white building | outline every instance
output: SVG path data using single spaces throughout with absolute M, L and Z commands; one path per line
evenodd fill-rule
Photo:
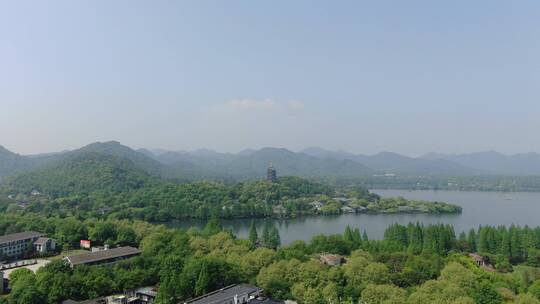
M 0 236 L 0 255 L 10 258 L 19 257 L 23 256 L 26 253 L 30 252 L 34 250 L 34 244 L 37 240 L 43 236 L 43 234 L 38 232 L 32 231 L 26 231 L 28 232 L 23 232 Z
M 40 237 L 33 243 L 35 252 L 43 254 L 53 251 L 56 249 L 56 243 L 53 239 L 44 237 Z

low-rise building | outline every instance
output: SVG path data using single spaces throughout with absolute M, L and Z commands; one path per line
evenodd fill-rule
M 80 301 L 68 300 L 62 302 L 62 304 L 139 304 L 138 299 L 131 299 L 124 295 L 116 295 L 112 296 L 102 297 L 98 298 L 89 300 Z
M 476 253 L 470 253 L 469 255 L 473 260 L 477 266 L 484 266 L 486 265 L 485 261 L 483 257 Z
M 364 212 L 368 210 L 368 208 L 364 206 L 359 206 L 355 208 L 356 210 L 356 212 Z
M 0 295 L 4 293 L 4 272 L 2 271 L 0 271 Z
M 138 255 L 142 252 L 138 249 L 130 246 L 114 248 L 106 250 L 87 253 L 68 257 L 64 258 L 70 265 L 71 267 L 75 267 L 81 265 L 109 265 L 117 262 L 117 261 L 133 257 Z
M 398 211 L 401 212 L 408 212 L 416 210 L 413 207 L 409 206 L 398 206 Z
M 129 292 L 128 291 L 127 295 L 133 298 L 139 299 L 138 300 L 137 304 L 153 304 L 155 301 L 157 296 L 157 292 L 155 288 L 153 287 L 143 287 Z
M 55 251 L 56 249 L 56 243 L 53 239 L 45 237 L 40 237 L 33 243 L 35 252 L 42 254 L 44 254 Z
M 342 264 L 343 258 L 341 255 L 333 254 L 321 254 L 319 257 L 320 262 L 323 264 L 330 266 L 338 266 Z
M 17 202 L 16 205 L 17 206 L 22 209 L 25 209 L 29 207 L 30 206 L 30 202 L 26 201 L 19 201 L 21 202 Z
M 238 284 L 229 286 L 190 300 L 184 302 L 184 304 L 245 304 L 252 303 L 251 301 L 255 300 L 259 297 L 262 292 L 261 288 L 252 285 L 246 284 Z
M 341 211 L 344 213 L 355 213 L 356 211 L 356 210 L 348 206 L 343 206 L 342 208 L 341 206 Z
M 347 204 L 352 200 L 346 197 L 336 197 L 334 198 L 333 199 L 333 200 L 338 202 L 342 204 Z
M 249 300 L 249 304 L 286 304 L 286 302 L 275 300 L 270 298 L 262 297 L 258 297 L 254 299 L 253 298 L 250 302 Z
M 319 201 L 315 201 L 309 204 L 314 207 L 316 210 L 320 211 L 324 205 L 325 204 Z
M 95 252 L 108 250 L 110 249 L 109 245 L 105 244 L 104 246 L 92 246 L 91 248 L 91 252 Z
M 130 291 L 129 291 L 124 294 L 113 295 L 94 299 L 90 300 L 79 301 L 69 300 L 63 301 L 62 304 L 154 304 L 157 294 L 157 293 L 153 287 L 145 287 Z
M 34 249 L 34 243 L 45 234 L 33 231 L 24 232 L 16 233 L 0 236 L 0 256 L 4 256 L 10 258 L 14 258 L 21 257 L 28 253 L 31 253 Z
M 282 205 L 277 205 L 273 207 L 273 212 L 275 215 L 279 215 L 281 216 L 286 214 L 287 213 L 287 209 Z
M 267 304 L 295 304 L 295 302 L 285 301 L 277 301 L 262 295 L 262 288 L 247 284 L 239 284 L 225 287 L 196 298 L 181 302 L 178 304 Z M 129 291 L 121 295 L 115 295 L 97 298 L 96 299 L 80 301 L 68 300 L 62 302 L 62 304 L 154 304 L 158 293 L 154 287 L 145 287 Z
M 80 248 L 85 249 L 91 249 L 91 241 L 89 240 L 80 240 Z
M 489 272 L 495 272 L 495 270 L 491 264 L 487 261 L 482 256 L 477 253 L 470 253 L 469 255 L 475 263 L 478 266 Z

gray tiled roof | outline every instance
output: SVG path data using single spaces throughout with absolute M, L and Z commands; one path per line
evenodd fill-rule
M 25 232 L 15 233 L 2 236 L 0 236 L 0 243 L 4 243 L 22 240 L 38 237 L 40 237 L 44 235 L 45 234 L 33 231 L 27 231 Z
M 202 296 L 185 302 L 191 304 L 216 304 L 229 303 L 225 300 L 230 300 L 234 298 L 235 294 L 241 296 L 241 295 L 258 293 L 262 291 L 261 289 L 255 286 L 250 285 L 246 284 L 241 284 L 237 285 L 234 285 L 227 287 L 221 289 Z
M 157 296 L 157 292 L 155 291 L 153 287 L 143 287 L 136 290 L 135 289 L 135 293 L 156 297 Z
M 122 257 L 138 255 L 142 252 L 138 249 L 130 246 L 121 247 L 100 251 L 88 253 L 72 256 L 66 257 L 72 265 L 77 265 L 84 264 Z
M 106 298 L 102 297 L 100 298 L 80 301 L 68 300 L 63 301 L 62 304 L 106 304 L 107 302 Z
M 42 244 L 42 245 L 46 243 L 46 242 L 50 240 L 50 238 L 42 237 L 38 238 L 34 243 L 35 244 Z
M 283 304 L 286 302 L 271 299 L 269 298 L 265 298 L 261 299 L 254 299 L 249 302 L 249 304 Z

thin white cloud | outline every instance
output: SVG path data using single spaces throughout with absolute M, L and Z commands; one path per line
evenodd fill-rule
M 287 102 L 277 102 L 271 99 L 234 99 L 221 104 L 213 106 L 211 109 L 214 110 L 242 110 L 257 111 L 264 110 L 287 111 L 294 110 L 296 111 L 305 109 L 305 104 L 301 101 L 295 100 L 291 100 Z
M 277 103 L 270 99 L 257 100 L 253 99 L 241 99 L 237 100 L 232 100 L 224 104 L 226 108 L 240 109 L 255 110 L 262 109 L 272 109 L 277 107 L 278 105 Z
M 292 109 L 297 110 L 301 110 L 305 108 L 305 104 L 301 101 L 296 100 L 292 100 L 288 102 L 288 106 Z

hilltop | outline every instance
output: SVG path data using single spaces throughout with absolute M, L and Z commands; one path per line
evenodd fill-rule
M 135 163 L 125 158 L 94 152 L 77 152 L 77 153 L 64 156 L 61 160 L 55 160 L 32 171 L 19 174 L 6 180 L 10 192 L 21 193 L 29 193 L 34 190 L 45 193 L 53 197 L 58 197 L 67 196 L 75 194 L 87 194 L 95 191 L 106 192 L 117 192 L 126 191 L 139 188 L 149 183 L 151 179 L 149 174 L 135 165 Z

